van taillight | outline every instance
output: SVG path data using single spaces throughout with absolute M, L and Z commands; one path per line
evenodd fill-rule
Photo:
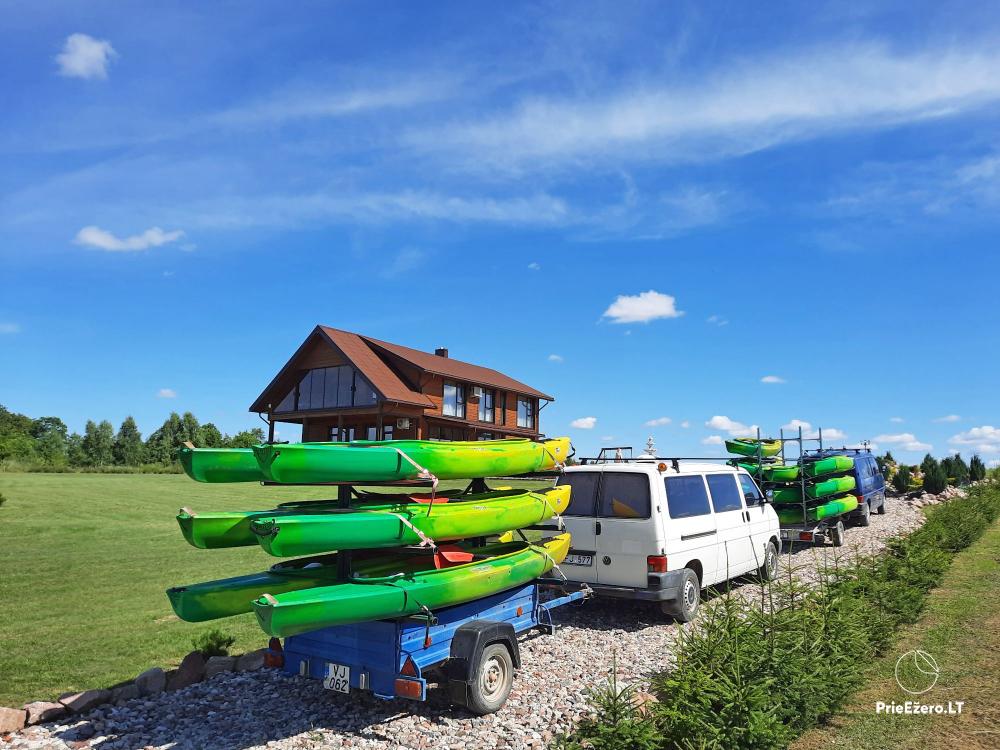
M 660 573 L 667 572 L 667 557 L 664 555 L 651 555 L 647 557 L 647 568 L 648 572 L 653 573 L 653 572 Z

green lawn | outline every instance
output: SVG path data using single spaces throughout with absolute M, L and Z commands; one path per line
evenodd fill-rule
M 21 474 L 0 472 L 0 492 L 8 499 L 0 514 L 0 705 L 18 705 L 28 700 L 53 698 L 64 691 L 102 687 L 130 678 L 150 666 L 174 666 L 191 648 L 192 638 L 216 626 L 237 638 L 234 653 L 261 647 L 267 643 L 252 614 L 203 624 L 186 623 L 175 618 L 164 593 L 167 587 L 261 570 L 276 561 L 255 547 L 208 551 L 190 547 L 181 535 L 173 516 L 182 505 L 204 510 L 265 509 L 292 499 L 332 497 L 330 488 L 266 488 L 255 484 L 211 485 L 196 483 L 181 475 Z
M 797 750 L 819 750 L 823 748 L 849 748 L 861 750 L 930 750 L 943 747 L 963 749 L 1000 747 L 1000 658 L 996 657 L 1000 647 L 1000 523 L 993 525 L 982 538 L 956 557 L 940 586 L 931 592 L 925 613 L 916 624 L 905 630 L 895 651 L 875 664 L 871 681 L 843 714 L 827 726 L 809 733 L 793 746 Z M 902 703 L 915 698 L 900 690 L 894 678 L 894 667 L 900 655 L 914 648 L 933 655 L 941 671 L 936 687 L 915 699 L 930 704 L 965 701 L 962 716 L 875 715 L 875 701 Z

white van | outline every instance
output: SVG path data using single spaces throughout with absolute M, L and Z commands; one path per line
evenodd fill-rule
M 768 580 L 776 574 L 781 545 L 777 515 L 748 472 L 728 465 L 672 460 L 612 460 L 567 467 L 556 484 L 572 486 L 571 502 L 563 517 L 572 538 L 572 549 L 561 567 L 568 579 L 587 583 L 600 595 L 658 601 L 664 612 L 685 623 L 694 617 L 704 587 L 755 571 Z

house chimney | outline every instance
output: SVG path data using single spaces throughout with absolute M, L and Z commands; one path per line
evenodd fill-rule
M 441 357 L 448 358 L 449 352 L 447 348 L 443 347 L 439 347 L 435 349 L 434 354 Z

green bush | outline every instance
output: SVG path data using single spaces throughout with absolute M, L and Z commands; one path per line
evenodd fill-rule
M 829 719 L 862 682 L 871 659 L 888 651 L 899 626 L 918 619 L 930 590 L 940 582 L 954 554 L 971 545 L 1000 515 L 1000 485 L 992 483 L 975 487 L 968 496 L 929 509 L 925 524 L 908 537 L 892 541 L 885 553 L 842 566 L 837 562 L 821 571 L 820 585 L 807 588 L 792 577 L 761 586 L 759 604 L 751 607 L 729 595 L 706 606 L 700 627 L 681 632 L 675 668 L 654 677 L 652 684 L 658 700 L 647 717 L 636 708 L 628 688 L 619 689 L 615 683 L 594 694 L 596 716 L 581 723 L 572 735 L 558 739 L 555 746 L 564 750 L 661 747 L 680 750 L 745 748 L 752 750 L 784 748 L 806 730 Z
M 892 478 L 891 482 L 894 489 L 900 493 L 904 493 L 908 491 L 912 475 L 909 467 L 905 465 L 901 465 Z
M 194 649 L 202 654 L 206 659 L 213 656 L 224 656 L 228 655 L 228 650 L 236 641 L 235 637 L 227 635 L 217 628 L 215 628 L 199 635 L 192 642 Z
M 924 472 L 923 485 L 923 489 L 927 492 L 933 494 L 938 494 L 944 491 L 948 484 L 948 476 L 944 468 L 939 464 L 936 463 Z

